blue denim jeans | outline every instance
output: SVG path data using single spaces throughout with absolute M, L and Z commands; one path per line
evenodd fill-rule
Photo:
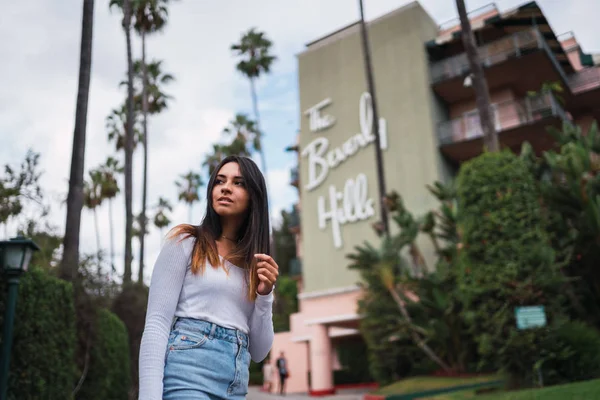
M 225 328 L 206 321 L 187 318 L 178 318 L 174 324 L 169 337 L 166 355 L 163 385 L 163 400 L 236 399 L 245 399 L 248 390 L 250 355 L 248 349 L 248 335 L 238 330 Z

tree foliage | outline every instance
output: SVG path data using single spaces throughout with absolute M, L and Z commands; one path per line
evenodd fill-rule
M 139 373 L 138 366 L 140 346 L 145 322 L 148 297 L 148 288 L 140 283 L 135 284 L 127 284 L 123 286 L 121 291 L 113 303 L 111 309 L 124 323 L 128 331 L 130 370 L 133 394 L 137 397 L 139 379 L 138 381 Z
M 452 185 L 435 184 L 430 190 L 440 202 L 440 208 L 416 219 L 405 207 L 399 195 L 393 192 L 386 199 L 387 206 L 399 231 L 389 238 L 383 238 L 379 249 L 366 242 L 348 257 L 353 261 L 350 267 L 359 271 L 364 282 L 365 294 L 359 305 L 361 312 L 366 316 L 361 322 L 361 331 L 369 346 L 371 370 L 373 377 L 382 383 L 419 371 L 431 371 L 437 367 L 449 371 L 462 372 L 468 369 L 474 358 L 474 351 L 471 338 L 461 314 L 462 303 L 456 283 L 458 235 L 456 225 L 455 191 Z M 427 235 L 432 242 L 438 258 L 433 273 L 425 264 L 425 260 L 417 241 L 418 235 Z
M 543 202 L 547 230 L 561 265 L 563 273 L 572 278 L 572 283 L 567 287 L 572 311 L 579 317 L 600 328 L 600 271 L 597 267 L 600 259 L 600 136 L 597 123 L 594 122 L 586 133 L 581 128 L 565 123 L 562 130 L 551 129 L 558 145 L 556 150 L 546 152 L 542 157 L 536 157 L 530 145 L 524 145 L 521 155 L 537 178 Z
M 38 168 L 40 155 L 32 150 L 28 150 L 24 160 L 18 168 L 10 165 L 6 164 L 4 168 L 4 176 L 0 177 L 0 224 L 5 224 L 12 218 L 20 214 L 23 210 L 25 201 L 33 201 L 41 204 L 43 195 L 39 180 L 41 173 Z
M 298 298 L 297 281 L 290 276 L 290 265 L 292 260 L 296 258 L 296 243 L 294 235 L 290 230 L 292 221 L 292 214 L 282 209 L 281 216 L 281 225 L 273 229 L 273 238 L 280 275 L 275 290 L 276 299 L 273 308 L 273 318 L 274 328 L 276 332 L 289 331 L 289 321 L 290 315 L 298 311 Z
M 153 60 L 146 64 L 147 82 L 146 90 L 148 98 L 148 114 L 157 114 L 168 108 L 169 102 L 173 97 L 163 91 L 163 86 L 175 81 L 174 75 L 164 72 L 162 67 L 163 65 L 163 60 Z M 133 65 L 134 71 L 134 99 L 136 112 L 143 112 L 142 104 L 143 100 L 142 93 L 143 84 L 144 80 L 143 75 L 143 67 L 142 60 L 135 60 Z M 120 86 L 127 86 L 127 80 L 121 82 Z
M 598 330 L 581 321 L 570 321 L 556 328 L 546 337 L 537 364 L 542 372 L 544 385 L 561 384 L 598 378 L 600 374 L 600 335 Z
M 102 400 L 106 399 L 125 400 L 129 399 L 129 391 L 131 382 L 128 334 L 125 325 L 117 316 L 106 309 L 102 308 L 97 311 L 96 338 L 91 349 L 89 371 L 77 398 L 89 400 Z
M 224 157 L 234 155 L 245 157 L 251 157 L 253 151 L 261 151 L 260 134 L 258 130 L 256 122 L 248 118 L 246 114 L 238 113 L 223 130 L 222 135 L 225 143 L 213 144 L 213 148 L 211 152 L 207 154 L 203 162 L 203 166 L 207 168 L 210 176 Z
M 155 213 L 153 221 L 155 226 L 161 230 L 168 226 L 171 222 L 171 221 L 168 215 L 169 212 L 172 212 L 172 206 L 168 200 L 162 197 L 160 197 L 157 204 L 155 208 Z
M 559 324 L 563 315 L 561 290 L 564 280 L 556 262 L 550 239 L 544 229 L 544 222 L 534 178 L 523 161 L 508 151 L 497 153 L 486 153 L 464 164 L 458 176 L 459 231 L 461 235 L 461 268 L 458 278 L 466 309 L 464 314 L 477 343 L 482 365 L 503 370 L 511 375 L 517 384 L 531 381 L 532 368 L 537 360 L 547 329 L 534 329 L 519 331 L 516 326 L 515 306 L 543 305 L 550 325 Z
M 33 252 L 30 262 L 30 264 L 42 269 L 49 271 L 56 266 L 60 260 L 59 253 L 59 249 L 62 243 L 62 236 L 56 231 L 56 227 L 51 226 L 49 223 L 41 220 L 28 219 L 21 230 L 19 229 L 18 234 L 30 239 L 34 241 L 39 247 L 39 251 Z
M 57 399 L 70 399 L 76 377 L 75 351 L 76 343 L 75 315 L 72 285 L 49 275 L 49 273 L 37 267 L 32 267 L 21 279 L 16 311 L 9 381 L 8 398 L 12 400 Z M 4 309 L 6 294 L 6 280 L 0 280 L 0 309 Z
M 239 43 L 231 45 L 231 49 L 240 60 L 235 68 L 241 73 L 251 79 L 257 78 L 264 73 L 269 73 L 271 66 L 277 58 L 269 53 L 272 46 L 272 41 L 268 38 L 264 32 L 257 31 L 256 28 L 252 28 L 242 35 Z
M 125 101 L 120 107 L 111 110 L 110 114 L 106 117 L 105 126 L 107 133 L 108 142 L 114 142 L 115 148 L 117 152 L 125 149 L 125 141 L 127 125 L 127 105 Z M 133 129 L 133 150 L 135 150 L 139 143 L 143 142 L 143 134 L 140 127 L 139 114 L 136 110 L 134 114 Z

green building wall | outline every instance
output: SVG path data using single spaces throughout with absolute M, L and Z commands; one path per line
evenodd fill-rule
M 309 161 L 305 153 L 314 140 L 322 137 L 329 141 L 329 150 L 343 147 L 346 141 L 361 131 L 359 120 L 359 99 L 367 89 L 360 37 L 360 26 L 356 24 L 310 45 L 298 56 L 301 115 L 300 147 L 301 217 L 303 244 L 303 275 L 305 292 L 316 292 L 351 286 L 359 281 L 358 274 L 348 269 L 347 254 L 353 251 L 354 247 L 366 241 L 376 244 L 378 240 L 371 226 L 379 218 L 380 210 L 377 198 L 378 189 L 376 172 L 374 142 L 363 148 L 334 168 L 330 168 L 326 180 L 311 191 L 305 187 L 309 182 Z M 446 118 L 444 108 L 435 98 L 430 88 L 428 66 L 424 43 L 436 36 L 437 25 L 418 3 L 415 2 L 368 23 L 368 31 L 371 48 L 379 115 L 386 120 L 388 148 L 383 151 L 387 191 L 395 190 L 402 195 L 409 210 L 420 216 L 437 204 L 424 186 L 438 180 L 446 180 L 451 174 L 438 152 L 435 128 L 439 120 Z M 375 215 L 368 219 L 346 224 L 341 227 L 343 246 L 336 249 L 333 244 L 331 220 L 324 229 L 319 229 L 318 212 L 319 197 L 323 197 L 329 210 L 329 188 L 332 184 L 339 192 L 343 192 L 346 179 L 355 179 L 360 172 L 366 176 L 368 184 L 368 198 L 373 199 Z M 303 112 L 328 97 L 332 103 L 321 110 L 321 115 L 332 115 L 335 119 L 333 126 L 318 132 L 310 132 L 309 119 Z M 431 266 L 433 260 L 431 246 L 425 239 L 419 241 Z M 343 199 L 338 202 L 342 209 Z

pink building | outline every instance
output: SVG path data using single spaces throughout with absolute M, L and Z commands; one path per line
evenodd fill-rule
M 288 392 L 309 392 L 314 396 L 335 393 L 334 371 L 342 369 L 336 349 L 344 340 L 361 340 L 359 326 L 361 318 L 358 302 L 361 297 L 360 276 L 349 268 L 348 254 L 365 241 L 378 245 L 378 239 L 370 226 L 379 219 L 374 154 L 370 97 L 366 89 L 359 25 L 355 23 L 311 43 L 298 55 L 300 99 L 302 117 L 298 143 L 292 149 L 298 152 L 298 170 L 292 171 L 291 183 L 299 189 L 301 202 L 295 209 L 300 217 L 295 230 L 299 255 L 292 269 L 299 278 L 299 311 L 291 316 L 290 331 L 276 334 L 272 352 L 272 362 L 284 351 L 289 364 Z M 401 193 L 407 207 L 417 215 L 430 210 L 435 204 L 424 185 L 453 177 L 461 163 L 482 153 L 481 131 L 472 88 L 469 83 L 469 69 L 456 20 L 439 26 L 416 1 L 368 23 L 380 119 L 379 123 L 388 190 Z M 597 56 L 586 54 L 571 34 L 556 36 L 536 2 L 531 2 L 503 13 L 494 5 L 478 9 L 471 15 L 488 84 L 501 145 L 516 150 L 527 140 L 539 153 L 553 145 L 553 139 L 546 131 L 547 126 L 561 126 L 563 122 L 576 123 L 586 129 L 593 119 L 600 119 L 600 70 Z M 549 82 L 559 82 L 564 90 L 560 98 L 551 92 L 544 92 L 540 89 Z M 427 240 L 419 244 L 432 265 L 433 250 Z

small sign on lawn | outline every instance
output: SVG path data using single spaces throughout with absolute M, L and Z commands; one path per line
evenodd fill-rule
M 517 327 L 519 330 L 546 326 L 547 321 L 544 306 L 527 306 L 523 307 L 515 307 L 515 315 L 517 322 Z

